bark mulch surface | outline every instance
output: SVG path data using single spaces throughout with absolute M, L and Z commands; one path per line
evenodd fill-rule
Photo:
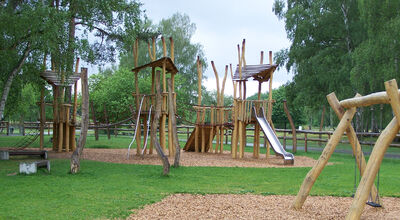
M 259 159 L 252 158 L 252 153 L 246 153 L 243 159 L 232 159 L 230 152 L 226 150 L 223 154 L 207 153 L 198 153 L 181 151 L 181 155 L 180 164 L 183 166 L 206 166 L 229 167 L 312 167 L 316 160 L 303 156 L 295 156 L 295 160 L 294 165 L 284 165 L 284 162 L 282 158 L 274 156 L 270 156 L 268 162 L 265 155 L 260 155 Z M 83 150 L 83 159 L 94 160 L 99 161 L 116 163 L 135 164 L 162 165 L 161 161 L 155 151 L 153 154 L 147 154 L 142 157 L 136 155 L 136 150 L 130 151 L 130 159 L 127 158 L 127 149 L 100 149 L 88 148 Z M 49 150 L 49 158 L 69 158 L 73 152 L 65 153 L 57 153 Z M 169 158 L 170 163 L 173 164 L 174 160 L 173 156 Z
M 202 195 L 180 194 L 175 194 L 165 198 L 160 202 L 145 206 L 143 209 L 132 211 L 136 212 L 127 219 L 344 219 L 352 202 L 352 198 L 346 197 L 327 197 L 312 196 L 308 197 L 301 211 L 296 211 L 290 208 L 290 206 L 295 197 L 293 196 L 267 196 L 246 194 L 242 195 Z M 364 210 L 361 219 L 400 219 L 400 198 L 383 197 L 382 200 L 384 204 L 384 208 L 373 208 L 367 205 Z

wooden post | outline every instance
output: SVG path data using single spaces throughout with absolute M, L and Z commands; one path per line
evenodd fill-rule
M 70 125 L 69 121 L 70 113 L 70 105 L 66 105 L 64 106 L 65 110 L 65 151 L 68 152 L 70 151 Z
M 272 86 L 273 76 L 273 72 L 271 72 L 269 82 L 269 91 L 268 106 L 267 119 L 269 123 L 273 126 L 272 123 Z M 268 142 L 267 144 L 267 149 L 266 156 L 268 160 L 270 153 L 270 146 Z M 269 51 L 269 62 L 271 66 L 273 64 L 272 57 L 272 51 Z
M 178 136 L 177 129 L 175 114 L 174 103 L 174 99 L 172 91 L 172 84 L 171 80 L 168 80 L 169 94 L 168 92 L 169 106 L 169 120 L 170 120 L 172 125 L 171 129 L 173 130 L 169 131 L 170 132 L 172 133 L 173 143 L 175 144 L 175 148 L 174 153 L 175 154 L 174 167 L 179 167 L 180 157 L 180 149 Z M 173 148 L 173 146 L 170 147 Z
M 324 120 L 325 110 L 325 106 L 323 106 L 322 114 L 321 115 L 321 119 L 319 131 L 321 132 L 323 128 Z M 320 135 L 319 133 L 319 139 L 323 138 L 322 137 L 321 133 Z M 318 141 L 319 146 L 321 146 L 321 141 Z
M 346 129 L 346 134 L 347 136 L 353 151 L 353 153 L 355 156 L 356 162 L 361 175 L 362 176 L 365 170 L 366 165 L 366 161 L 359 142 L 355 131 L 353 127 L 350 125 L 348 129 Z M 327 98 L 328 102 L 332 108 L 339 119 L 342 119 L 344 112 L 344 110 L 340 105 L 339 101 L 336 96 L 335 93 L 330 93 L 332 94 L 327 95 Z M 371 190 L 371 195 L 373 198 L 377 198 L 377 190 L 375 186 L 373 186 Z M 357 94 L 356 97 L 360 96 L 361 95 Z
M 76 147 L 76 139 L 75 141 L 76 133 L 76 124 L 77 106 L 78 105 L 77 98 L 77 92 L 78 94 L 77 87 L 77 82 L 75 82 L 74 87 L 74 97 L 73 110 L 72 117 L 71 138 L 70 136 L 71 150 L 74 151 L 75 151 Z M 79 66 L 80 58 L 77 58 L 77 60 L 75 66 L 75 73 L 78 73 L 79 70 Z
M 201 129 L 202 133 L 201 131 L 201 152 L 204 153 L 205 153 L 205 139 L 206 127 L 204 126 L 205 122 L 205 118 L 206 108 L 203 108 L 201 120 L 201 125 L 202 123 Z
M 136 134 L 136 141 L 137 149 L 136 154 L 139 155 L 141 154 L 141 128 L 140 124 L 141 124 L 139 115 L 140 115 L 140 94 L 138 79 L 138 71 L 135 71 L 135 88 L 136 92 L 135 96 L 136 104 L 136 114 L 135 118 L 136 118 L 139 120 L 135 123 L 138 123 Z
M 370 193 L 371 187 L 373 186 L 374 180 L 378 171 L 382 161 L 385 153 L 390 144 L 396 136 L 399 130 L 399 123 L 397 119 L 399 115 L 394 118 L 382 132 L 375 144 L 364 173 L 362 177 L 358 187 L 348 214 L 345 219 L 360 219 L 361 214 L 364 208 L 366 202 Z
M 220 96 L 219 105 L 221 107 L 220 110 L 220 121 L 221 125 L 220 132 L 220 153 L 223 153 L 223 149 L 224 131 L 224 125 L 225 121 L 224 120 L 224 108 L 222 108 L 224 105 L 224 93 L 226 81 L 228 70 L 228 65 L 226 65 L 225 68 L 225 72 L 224 77 L 222 83 L 222 87 L 220 92 Z
M 40 106 L 40 150 L 43 150 L 44 144 L 44 134 L 45 118 L 45 112 L 44 95 L 44 85 L 41 89 Z
M 214 114 L 215 108 L 211 107 L 210 112 L 210 122 L 211 130 L 209 136 L 209 151 L 212 152 L 213 152 L 213 148 L 212 144 L 214 131 Z
M 297 144 L 296 129 L 292 118 L 290 114 L 289 110 L 287 106 L 287 102 L 285 99 L 283 102 L 284 108 L 284 110 L 288 118 L 292 131 L 293 150 L 293 153 L 296 153 L 297 151 Z
M 162 95 L 163 102 L 162 103 L 162 111 L 160 128 L 160 143 L 164 152 L 166 149 L 166 138 L 165 134 L 166 132 L 165 128 L 166 118 L 166 111 L 165 113 L 167 102 L 166 97 L 163 95 L 167 92 L 166 89 L 166 66 L 165 59 L 162 66 L 163 88 L 162 93 Z M 166 56 L 165 46 L 165 42 L 163 39 L 163 44 L 164 56 Z
M 305 153 L 306 152 L 308 151 L 307 147 L 308 149 L 307 142 L 307 133 L 304 133 L 305 149 Z
M 315 181 L 322 171 L 322 170 L 326 165 L 328 161 L 335 149 L 345 131 L 349 126 L 354 115 L 356 111 L 355 107 L 346 111 L 342 119 L 338 125 L 331 138 L 328 142 L 318 160 L 315 164 L 313 168 L 309 171 L 305 178 L 299 191 L 293 203 L 292 204 L 292 208 L 299 210 L 302 206 L 308 195 Z
M 57 150 L 58 138 L 58 127 L 59 123 L 58 112 L 59 107 L 58 106 L 58 94 L 59 90 L 58 86 L 53 85 L 53 139 L 52 143 L 53 147 L 52 147 L 54 152 L 55 151 Z
M 211 61 L 212 66 L 216 80 L 217 96 L 217 104 L 216 119 L 217 117 L 216 125 L 217 123 L 215 130 L 216 128 L 216 140 L 215 153 L 218 153 L 218 149 L 220 145 L 220 128 L 221 120 L 220 113 L 221 113 L 219 108 L 217 107 L 220 107 L 220 95 L 219 78 L 218 73 L 215 66 L 213 61 Z
M 82 112 L 81 133 L 78 141 L 78 145 L 71 157 L 70 170 L 72 174 L 79 172 L 80 168 L 80 157 L 83 151 L 84 145 L 85 147 L 87 133 L 89 124 L 89 95 L 88 86 L 87 69 L 85 68 L 81 68 L 81 73 L 82 95 Z
M 96 118 L 95 113 L 94 106 L 92 101 L 90 101 L 90 106 L 92 114 L 92 118 L 94 125 L 95 140 L 97 141 L 99 138 L 98 134 L 98 130 Z
M 108 116 L 107 112 L 106 107 L 107 106 L 103 105 L 103 109 L 105 120 L 106 125 L 107 123 L 107 138 L 110 139 L 110 132 L 109 123 Z
M 170 165 L 168 159 L 165 155 L 163 150 L 160 144 L 158 143 L 157 138 L 157 134 L 156 134 L 159 121 L 161 113 L 162 104 L 163 100 L 161 91 L 160 90 L 160 71 L 156 71 L 157 74 L 155 78 L 156 79 L 155 83 L 156 93 L 156 99 L 155 112 L 153 122 L 151 126 L 151 137 L 155 146 L 157 152 L 163 164 L 163 175 L 168 175 L 169 173 Z

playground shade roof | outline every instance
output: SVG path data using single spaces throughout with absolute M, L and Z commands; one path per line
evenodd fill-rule
M 242 68 L 242 79 L 240 79 L 239 72 L 239 67 L 237 66 L 235 73 L 233 77 L 233 80 L 238 81 L 242 80 L 246 80 L 249 78 L 253 77 L 253 79 L 259 81 L 263 82 L 264 81 L 268 81 L 271 75 L 271 73 L 273 73 L 277 67 L 276 63 L 272 65 L 268 64 L 260 64 L 258 65 L 247 65 Z
M 133 72 L 137 72 L 141 70 L 142 69 L 149 67 L 155 68 L 156 67 L 162 68 L 164 61 L 166 65 L 166 72 L 169 73 L 175 74 L 178 72 L 179 72 L 170 57 L 163 57 L 159 59 L 141 66 L 132 69 Z
M 47 81 L 49 84 L 59 86 L 71 86 L 80 79 L 81 75 L 81 73 L 75 73 L 67 77 L 66 78 L 64 82 L 65 83 L 62 83 L 61 74 L 58 73 L 53 71 L 47 70 L 40 74 L 40 77 Z

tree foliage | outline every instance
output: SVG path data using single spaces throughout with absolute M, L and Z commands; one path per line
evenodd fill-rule
M 319 112 L 323 105 L 327 105 L 325 96 L 334 91 L 339 99 L 352 97 L 356 93 L 367 94 L 384 90 L 383 82 L 393 78 L 399 78 L 400 74 L 398 66 L 400 28 L 400 16 L 398 12 L 400 8 L 400 2 L 395 0 L 382 1 L 376 0 L 334 0 L 330 1 L 322 0 L 307 1 L 289 0 L 275 0 L 273 10 L 278 18 L 284 20 L 287 36 L 291 42 L 290 48 L 284 48 L 274 56 L 281 67 L 285 65 L 288 71 L 293 71 L 295 75 L 287 91 L 288 98 L 296 105 L 304 105 L 309 112 Z
M 197 101 L 197 75 L 196 62 L 197 56 L 200 56 L 203 64 L 203 69 L 206 68 L 204 56 L 201 45 L 192 43 L 191 39 L 196 29 L 195 24 L 191 22 L 189 16 L 176 13 L 172 17 L 161 20 L 159 24 L 154 24 L 149 20 L 143 22 L 143 25 L 146 30 L 142 32 L 159 34 L 165 37 L 168 49 L 167 56 L 170 56 L 169 51 L 170 46 L 169 37 L 173 37 L 175 52 L 175 64 L 180 72 L 175 77 L 175 88 L 177 100 L 177 114 L 186 118 L 193 114 L 189 110 L 192 104 Z M 133 62 L 133 56 L 131 50 L 121 56 L 119 67 L 112 70 L 103 71 L 99 74 L 95 76 L 91 76 L 91 96 L 95 103 L 98 115 L 102 115 L 103 108 L 102 104 L 106 104 L 109 111 L 113 111 L 112 115 L 119 115 L 121 120 L 122 115 L 127 116 L 126 114 L 122 114 L 123 111 L 129 111 L 128 104 L 134 104 L 132 94 L 136 89 L 134 86 L 134 75 L 130 70 L 134 67 Z M 151 94 L 151 68 L 140 71 L 138 76 L 139 80 L 139 89 L 141 94 Z M 143 39 L 143 35 L 139 42 L 139 49 L 138 66 L 143 65 L 151 61 L 148 55 L 148 51 L 147 42 L 151 42 L 151 39 Z M 163 55 L 161 40 L 157 40 L 156 51 L 157 58 L 161 58 Z M 117 103 L 114 107 L 112 103 Z M 111 119 L 116 121 L 116 118 Z

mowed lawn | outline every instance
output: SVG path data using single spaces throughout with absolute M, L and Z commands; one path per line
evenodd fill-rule
M 69 174 L 69 160 L 61 159 L 51 161 L 51 174 L 41 169 L 37 174 L 29 175 L 18 174 L 18 163 L 24 159 L 13 159 L 6 161 L 0 161 L 0 219 L 83 219 L 106 218 L 126 218 L 132 211 L 145 205 L 160 201 L 163 197 L 176 193 L 194 193 L 199 194 L 232 193 L 236 194 L 251 193 L 265 195 L 295 195 L 310 168 L 243 168 L 235 167 L 231 168 L 215 167 L 188 167 L 172 168 L 169 177 L 161 177 L 162 166 L 147 165 L 117 164 L 83 160 L 81 164 L 81 173 L 74 175 Z M 330 160 L 334 164 L 326 167 L 316 182 L 311 192 L 312 195 L 352 196 L 354 189 L 354 160 L 351 155 L 334 154 Z M 384 159 L 380 172 L 380 195 L 400 197 L 400 160 L 392 159 Z M 296 153 L 300 155 L 318 158 L 320 153 Z M 89 137 L 88 146 L 94 145 Z M 105 143 L 106 138 L 102 137 Z M 123 141 L 129 142 L 129 139 Z

